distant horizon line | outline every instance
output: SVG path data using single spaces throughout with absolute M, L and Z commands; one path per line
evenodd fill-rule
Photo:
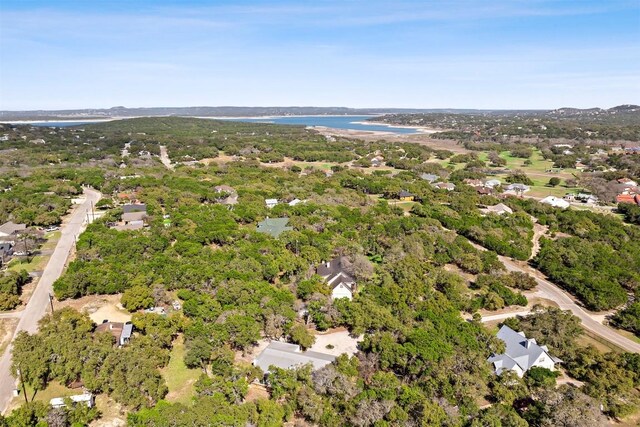
M 463 111 L 549 111 L 563 109 L 571 109 L 584 110 L 599 109 L 606 110 L 618 107 L 627 106 L 636 106 L 639 104 L 628 103 L 624 103 L 606 107 L 595 106 L 589 107 L 576 107 L 568 106 L 549 108 L 523 108 L 519 107 L 507 108 L 503 107 L 497 108 L 450 107 L 357 107 L 335 106 L 293 105 L 250 106 L 244 105 L 203 105 L 181 106 L 145 106 L 129 107 L 123 106 L 101 107 L 90 107 L 47 109 L 6 109 L 0 110 L 0 114 L 9 113 L 75 112 L 92 111 L 96 111 L 107 112 L 111 110 L 135 110 L 156 109 L 160 110 L 207 109 L 307 109 L 330 110 L 375 111 L 395 110 L 414 111 L 452 110 Z

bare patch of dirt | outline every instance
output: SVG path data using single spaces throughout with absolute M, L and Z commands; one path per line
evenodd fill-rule
M 126 322 L 131 320 L 131 314 L 126 311 L 120 303 L 120 294 L 111 295 L 88 296 L 73 300 L 67 300 L 55 303 L 54 308 L 70 307 L 82 312 L 86 312 L 95 323 L 100 324 L 104 320 L 119 322 Z
M 19 320 L 18 318 L 8 318 L 6 319 L 0 319 L 0 354 L 4 352 L 4 350 L 11 340 L 16 327 Z

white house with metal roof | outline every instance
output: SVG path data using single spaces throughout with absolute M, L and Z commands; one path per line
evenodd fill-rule
M 561 360 L 550 355 L 546 346 L 541 346 L 537 344 L 535 339 L 531 338 L 527 339 L 524 332 L 517 332 L 505 325 L 498 332 L 497 337 L 505 342 L 506 346 L 506 350 L 504 354 L 494 355 L 487 360 L 493 364 L 496 374 L 499 375 L 506 370 L 513 370 L 519 377 L 523 377 L 524 373 L 533 367 L 541 367 L 551 370 L 555 370 L 555 363 L 561 362 Z
M 319 369 L 333 362 L 336 358 L 336 356 L 313 351 L 302 351 L 299 345 L 275 341 L 271 341 L 267 347 L 253 360 L 253 365 L 261 368 L 263 372 L 268 373 L 271 366 L 283 369 L 293 369 L 311 364 L 314 370 Z

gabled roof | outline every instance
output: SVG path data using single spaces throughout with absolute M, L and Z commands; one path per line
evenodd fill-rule
M 497 337 L 504 341 L 506 345 L 505 354 L 495 355 L 489 358 L 488 361 L 493 363 L 498 374 L 506 369 L 514 369 L 515 366 L 519 367 L 522 372 L 525 372 L 532 367 L 540 356 L 546 354 L 551 360 L 558 361 L 560 360 L 549 356 L 547 347 L 538 345 L 533 338 L 527 339 L 523 332 L 517 332 L 505 325 L 498 332 Z
M 264 372 L 268 372 L 271 365 L 283 369 L 292 369 L 306 365 L 311 364 L 314 370 L 319 369 L 329 364 L 337 358 L 332 355 L 311 351 L 303 352 L 299 345 L 292 344 L 274 341 L 271 341 L 267 347 L 253 360 L 253 365 L 261 368 Z
M 266 218 L 266 219 L 258 223 L 257 231 L 259 232 L 268 234 L 275 238 L 279 237 L 279 235 L 286 231 L 290 231 L 293 230 L 293 227 L 287 226 L 289 219 L 287 218 Z
M 26 224 L 17 224 L 12 222 L 12 220 L 0 225 L 0 234 L 5 235 L 10 235 L 15 233 L 26 229 Z
M 508 206 L 502 203 L 499 203 L 493 206 L 488 206 L 484 211 L 491 213 L 501 214 L 505 213 L 512 214 L 513 210 Z
M 558 198 L 554 196 L 548 196 L 539 201 L 541 202 L 540 203 L 551 205 L 551 206 L 561 208 L 566 208 L 570 206 L 570 203 L 565 200 Z
M 318 275 L 324 278 L 329 286 L 333 289 L 341 284 L 345 285 L 349 290 L 353 290 L 353 285 L 355 284 L 355 280 L 347 271 L 345 267 L 346 257 L 340 256 L 328 262 L 319 265 L 316 271 Z
M 415 196 L 411 193 L 405 190 L 401 190 L 399 193 L 399 197 L 403 198 L 406 197 L 411 197 Z

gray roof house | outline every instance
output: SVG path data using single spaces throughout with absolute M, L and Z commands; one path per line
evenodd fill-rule
M 550 355 L 546 346 L 541 346 L 537 344 L 535 339 L 531 338 L 527 339 L 523 332 L 517 332 L 505 325 L 498 332 L 497 337 L 505 342 L 506 346 L 505 354 L 493 355 L 487 360 L 494 365 L 495 374 L 499 375 L 506 370 L 514 371 L 519 377 L 523 377 L 524 373 L 533 367 L 540 367 L 554 370 L 555 363 L 561 362 L 561 360 Z
M 519 192 L 526 192 L 530 190 L 530 187 L 524 184 L 520 183 L 515 183 L 511 184 L 506 187 L 506 191 Z
M 26 224 L 17 224 L 11 221 L 8 221 L 0 226 L 0 237 L 7 237 L 12 235 L 20 231 L 26 230 Z
M 261 368 L 263 372 L 268 373 L 271 366 L 283 369 L 294 369 L 311 363 L 313 370 L 319 369 L 333 362 L 337 358 L 332 355 L 311 351 L 302 351 L 299 345 L 275 341 L 271 341 L 267 347 L 253 360 L 253 365 Z
M 331 289 L 333 299 L 344 298 L 352 299 L 356 283 L 355 279 L 346 271 L 345 265 L 346 257 L 337 257 L 332 260 L 318 266 L 316 273 L 323 278 Z
M 283 232 L 293 230 L 293 227 L 287 226 L 289 219 L 287 218 L 266 218 L 266 219 L 258 223 L 257 231 L 259 232 L 268 234 L 277 239 Z
M 440 179 L 438 175 L 432 174 L 422 173 L 424 174 L 420 175 L 420 178 L 429 182 L 430 183 L 432 183 Z

